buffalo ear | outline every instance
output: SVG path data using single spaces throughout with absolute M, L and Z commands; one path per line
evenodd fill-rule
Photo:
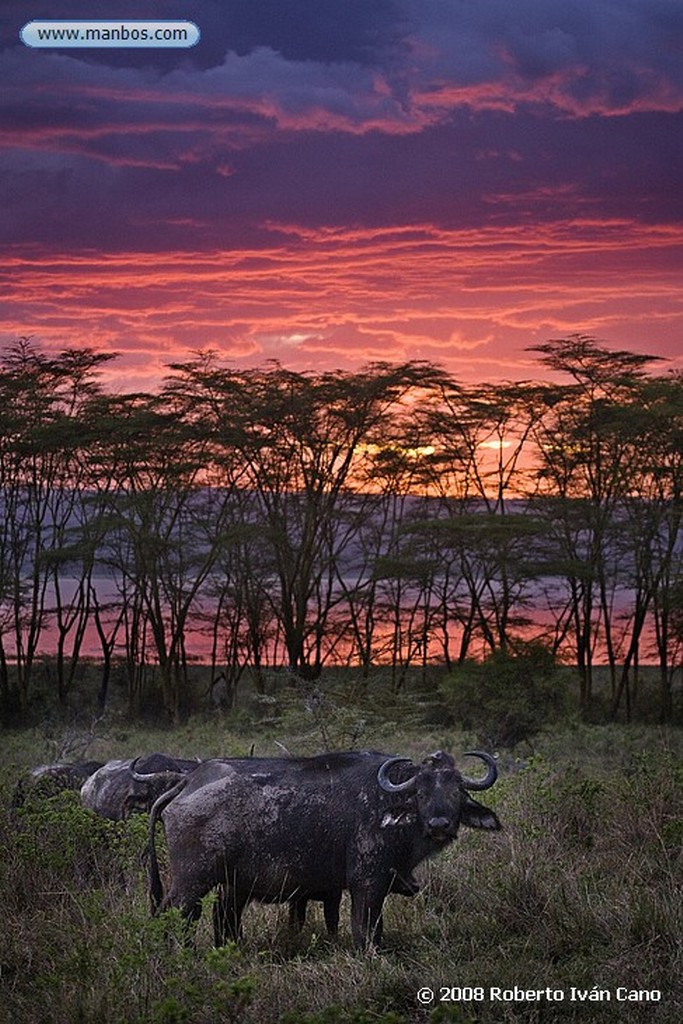
M 461 824 L 468 827 L 489 830 L 500 830 L 502 826 L 496 814 L 488 808 L 468 796 L 463 804 L 461 814 Z

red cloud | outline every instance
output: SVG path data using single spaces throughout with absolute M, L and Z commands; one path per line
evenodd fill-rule
M 683 246 L 683 229 L 597 219 L 533 227 L 450 231 L 425 224 L 410 228 L 301 230 L 291 225 L 279 232 L 280 247 L 266 245 L 246 251 L 47 255 L 32 253 L 8 260 L 4 335 L 33 334 L 51 344 L 92 344 L 126 353 L 113 373 L 118 384 L 130 368 L 131 382 L 138 386 L 141 368 L 131 355 L 144 351 L 149 361 L 146 378 L 159 378 L 165 364 L 200 347 L 215 347 L 239 362 L 252 364 L 276 356 L 299 368 L 362 363 L 371 358 L 429 358 L 465 371 L 467 376 L 509 376 L 525 345 L 540 337 L 580 330 L 643 346 L 642 336 L 655 337 L 659 354 L 677 356 L 683 316 L 677 268 Z

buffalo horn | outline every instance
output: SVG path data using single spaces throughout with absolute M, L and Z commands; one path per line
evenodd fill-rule
M 496 781 L 498 774 L 498 768 L 494 757 L 487 752 L 475 751 L 465 752 L 465 756 L 480 758 L 487 766 L 487 772 L 483 779 L 475 780 L 462 776 L 464 788 L 468 790 L 479 791 L 490 788 Z
M 170 769 L 147 773 L 141 773 L 137 772 L 135 767 L 140 758 L 138 757 L 132 763 L 129 769 L 134 780 L 138 782 L 148 782 L 155 777 L 162 776 L 179 781 L 185 776 L 185 772 Z
M 401 783 L 396 784 L 391 782 L 387 775 L 387 771 L 393 765 L 397 763 L 411 763 L 410 759 L 398 756 L 387 759 L 380 767 L 377 774 L 377 780 L 379 785 L 385 792 L 392 793 L 404 792 L 414 788 L 415 784 L 415 778 L 413 777 Z

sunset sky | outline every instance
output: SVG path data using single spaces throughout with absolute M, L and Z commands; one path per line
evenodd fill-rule
M 241 368 L 277 358 L 292 369 L 354 368 L 369 360 L 427 359 L 444 365 L 465 382 L 539 377 L 541 369 L 525 347 L 579 331 L 612 345 L 667 357 L 669 367 L 683 368 L 683 5 L 681 0 L 179 0 L 97 3 L 86 0 L 3 0 L 0 93 L 2 132 L 0 216 L 3 344 L 27 334 L 46 346 L 88 345 L 121 353 L 112 381 L 120 388 L 152 388 L 167 363 L 209 346 Z M 96 5 L 98 18 L 182 18 L 196 22 L 202 37 L 194 49 L 29 49 L 18 39 L 21 26 L 34 18 L 90 18 Z

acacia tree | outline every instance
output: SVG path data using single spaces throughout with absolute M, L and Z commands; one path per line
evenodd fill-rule
M 335 586 L 340 601 L 339 632 L 350 638 L 347 660 L 360 664 L 365 680 L 375 659 L 390 659 L 395 684 L 410 661 L 402 628 L 402 613 L 408 593 L 408 574 L 401 565 L 401 527 L 410 516 L 423 486 L 420 464 L 428 447 L 421 433 L 422 423 L 416 412 L 414 396 L 407 394 L 405 402 L 394 415 L 383 417 L 372 431 L 354 471 L 354 493 L 337 512 L 334 528 L 336 554 L 332 561 L 336 579 Z M 424 389 L 420 389 L 420 400 L 424 399 Z
M 279 621 L 290 668 L 299 674 L 314 675 L 320 671 L 322 653 L 319 641 L 334 602 L 330 593 L 335 580 L 330 568 L 338 550 L 334 524 L 365 452 L 389 414 L 411 387 L 428 386 L 438 375 L 429 365 L 413 363 L 396 366 L 379 363 L 357 373 L 334 372 L 319 374 L 293 373 L 274 363 L 263 370 L 239 372 L 220 367 L 204 356 L 190 363 L 177 365 L 174 387 L 191 405 L 195 417 L 212 441 L 215 465 L 224 469 L 226 480 L 234 484 L 236 463 L 240 468 L 240 483 L 256 495 L 265 540 L 271 552 L 275 585 L 271 593 L 272 608 Z
M 388 552 L 376 559 L 373 576 L 377 583 L 377 599 L 383 624 L 389 625 L 387 641 L 393 688 L 397 691 L 404 685 L 409 667 L 417 662 L 421 665 L 423 676 L 428 662 L 431 636 L 436 614 L 434 596 L 441 563 L 431 541 L 431 534 L 423 528 L 426 521 L 415 508 L 412 516 L 403 519 Z
M 474 505 L 489 512 L 505 515 L 511 498 L 517 499 L 525 493 L 529 469 L 524 457 L 528 450 L 534 427 L 543 412 L 543 394 L 538 385 L 527 383 L 487 384 L 475 387 L 465 387 L 450 381 L 441 389 L 438 403 L 428 406 L 425 411 L 428 432 L 437 446 L 431 461 L 433 491 L 448 499 L 456 499 L 466 507 Z
M 187 690 L 187 661 L 186 636 L 189 618 L 217 555 L 223 502 L 209 488 L 201 486 L 206 459 L 205 444 L 172 395 L 164 389 L 160 395 L 131 395 L 111 398 L 105 419 L 112 426 L 100 456 L 103 493 L 107 498 L 109 523 L 106 559 L 116 578 L 124 611 L 123 621 L 129 670 L 129 699 L 134 708 L 142 700 L 150 654 L 157 662 L 163 707 L 174 722 L 182 718 Z
M 59 701 L 63 702 L 71 688 L 78 667 L 81 650 L 92 615 L 93 576 L 96 566 L 97 552 L 105 533 L 97 501 L 93 499 L 94 483 L 90 454 L 100 435 L 101 425 L 97 414 L 102 398 L 102 389 L 98 376 L 101 365 L 116 357 L 87 349 L 65 351 L 59 354 L 57 396 L 62 414 L 61 421 L 54 425 L 64 452 L 64 470 L 61 478 L 50 485 L 50 516 L 53 534 L 49 552 L 45 555 L 46 568 L 50 573 L 52 627 L 56 634 L 55 674 Z
M 613 710 L 629 709 L 647 623 L 652 621 L 660 666 L 663 717 L 670 716 L 681 570 L 681 378 L 648 376 L 649 356 L 607 350 L 588 337 L 574 336 L 537 347 L 547 367 L 570 376 L 570 384 L 461 387 L 428 364 L 374 364 L 357 373 L 293 374 L 274 362 L 262 370 L 227 371 L 209 353 L 173 367 L 159 395 L 103 395 L 96 376 L 107 355 L 67 350 L 49 358 L 24 339 L 9 350 L 0 366 L 0 694 L 4 709 L 27 706 L 40 637 L 54 638 L 57 657 L 50 663 L 60 700 L 68 694 L 87 626 L 93 622 L 103 650 L 103 701 L 115 643 L 124 634 L 132 708 L 144 698 L 148 670 L 157 673 L 163 707 L 177 721 L 187 692 L 188 637 L 198 621 L 211 637 L 213 673 L 225 679 L 229 699 L 246 663 L 260 680 L 269 657 L 285 660 L 299 675 L 316 676 L 325 660 L 357 659 L 366 673 L 377 658 L 390 659 L 398 685 L 415 657 L 425 662 L 437 636 L 449 661 L 453 624 L 459 629 L 461 660 L 474 649 L 496 651 L 517 643 L 533 584 L 543 574 L 550 607 L 556 612 L 555 649 L 571 643 L 580 673 L 583 700 L 591 700 L 593 658 L 599 644 L 612 669 Z
M 64 699 L 77 662 L 88 613 L 87 580 L 92 569 L 92 550 L 84 537 L 81 499 L 86 483 L 83 454 L 88 434 L 85 410 L 98 390 L 97 369 L 112 356 L 87 350 L 65 350 L 50 358 L 42 353 L 25 337 L 7 349 L 0 372 L 0 488 L 3 524 L 0 542 L 0 674 L 4 703 L 17 704 L 21 714 L 26 710 L 36 654 L 46 623 L 53 617 L 57 630 L 57 683 L 59 699 Z M 65 597 L 62 587 L 65 567 L 73 577 L 72 595 Z M 14 682 L 9 681 L 7 647 L 15 664 Z M 73 637 L 71 651 L 66 650 L 69 637 Z
M 545 521 L 556 552 L 554 571 L 564 577 L 568 593 L 566 608 L 580 681 L 582 704 L 589 704 L 592 697 L 593 667 L 596 644 L 601 641 L 606 652 L 615 696 L 617 687 L 618 627 L 614 613 L 614 594 L 627 578 L 623 561 L 616 557 L 621 515 L 632 479 L 634 436 L 631 427 L 639 418 L 641 389 L 647 367 L 654 358 L 626 351 L 610 351 L 587 336 L 576 335 L 534 347 L 547 367 L 571 376 L 573 384 L 549 385 L 545 390 L 545 415 L 533 426 L 538 458 L 535 508 Z
M 527 384 L 486 385 L 465 388 L 451 383 L 441 391 L 439 403 L 426 410 L 429 434 L 434 440 L 434 452 L 426 464 L 432 492 L 440 497 L 441 519 L 434 527 L 447 561 L 458 565 L 450 574 L 448 589 L 442 589 L 443 621 L 450 619 L 460 625 L 460 647 L 458 660 L 464 660 L 477 637 L 487 650 L 506 649 L 515 638 L 515 631 L 527 623 L 520 611 L 529 599 L 529 588 L 534 572 L 531 556 L 536 528 L 528 509 L 518 509 L 525 490 L 527 469 L 526 455 L 534 427 L 542 411 L 537 386 Z
M 628 551 L 632 577 L 629 581 L 632 598 L 629 619 L 630 627 L 622 667 L 613 701 L 613 714 L 617 713 L 623 699 L 630 718 L 630 684 L 632 672 L 636 684 L 639 655 L 646 617 L 650 614 L 654 625 L 655 648 L 660 672 L 660 716 L 662 721 L 670 721 L 672 714 L 672 682 L 677 665 L 675 632 L 671 627 L 676 588 L 681 578 L 682 558 L 680 536 L 683 506 L 683 375 L 673 374 L 665 377 L 650 378 L 640 383 L 637 404 L 626 424 L 631 451 L 623 505 L 621 541 Z
M 362 554 L 347 590 L 355 638 L 366 674 L 375 654 L 390 663 L 394 689 L 403 686 L 408 668 L 418 657 L 426 665 L 431 635 L 433 608 L 432 594 L 440 568 L 430 539 L 423 530 L 433 508 L 425 492 L 424 460 L 431 449 L 419 409 L 431 397 L 423 391 L 417 401 L 412 401 L 407 416 L 386 423 L 383 436 L 368 454 L 363 485 L 371 491 L 373 500 L 355 543 L 355 549 Z
M 270 598 L 274 576 L 274 569 L 268 545 L 264 541 L 263 528 L 258 515 L 258 505 L 250 491 L 244 488 L 236 488 L 231 498 L 225 493 L 228 508 L 223 517 L 222 532 L 218 539 L 218 554 L 207 582 L 208 599 L 203 617 L 211 640 L 211 666 L 212 688 L 223 683 L 223 698 L 231 707 L 234 703 L 237 685 L 247 666 L 251 669 L 257 692 L 264 694 L 266 689 L 265 670 L 271 656 L 276 657 L 277 628 Z

